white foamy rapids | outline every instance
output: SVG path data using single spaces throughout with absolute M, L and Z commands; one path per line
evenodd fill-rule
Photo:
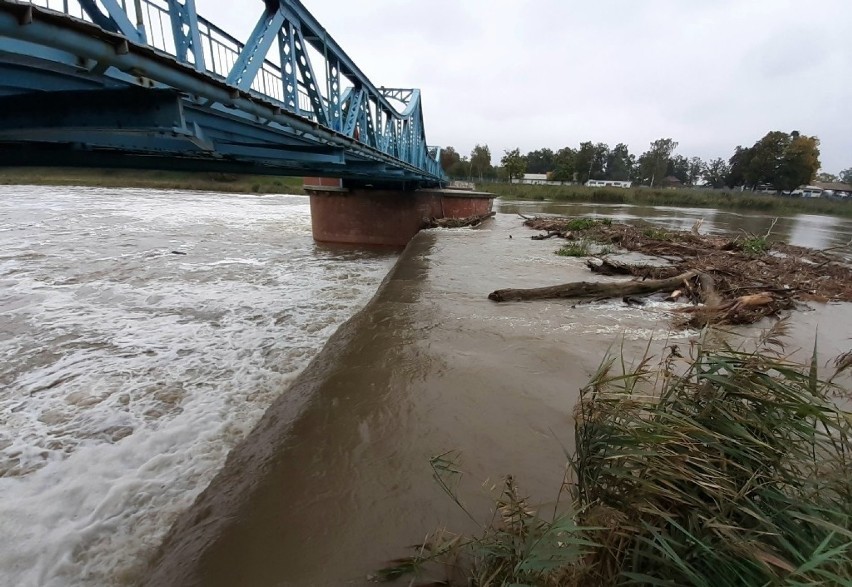
M 134 583 L 149 551 L 157 545 L 173 520 L 209 482 L 231 449 L 258 420 L 263 411 L 319 350 L 333 330 L 368 300 L 394 261 L 393 255 L 325 249 L 312 243 L 307 201 L 300 197 L 75 188 L 0 187 L 0 496 L 0 585 L 121 585 Z M 305 398 L 291 398 L 294 416 Z

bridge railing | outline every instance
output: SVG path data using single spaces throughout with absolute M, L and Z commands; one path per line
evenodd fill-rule
M 199 16 L 198 21 L 198 28 L 201 40 L 204 64 L 206 72 L 225 81 L 245 46 L 234 37 L 214 24 Z M 162 0 L 141 0 L 140 5 L 142 12 L 136 16 L 141 22 L 147 44 L 172 56 L 178 56 L 171 24 L 170 9 L 168 3 Z M 251 88 L 255 92 L 280 102 L 284 102 L 283 87 L 283 78 L 280 66 L 270 59 L 266 59 Z M 88 22 L 93 21 L 77 0 L 27 0 L 27 3 L 63 13 Z M 299 103 L 301 115 L 313 119 L 309 97 L 304 88 L 299 87 Z M 121 8 L 128 11 L 127 0 L 120 0 Z M 190 54 L 188 61 L 195 65 L 195 56 Z
M 279 104 L 282 108 L 416 167 L 437 178 L 444 177 L 434 151 L 427 149 L 419 91 L 376 88 L 363 74 L 298 0 L 265 0 L 267 7 L 252 35 L 245 44 L 196 13 L 194 0 L 99 0 L 26 0 L 31 4 L 57 11 L 101 26 L 114 24 L 116 31 L 137 36 L 133 41 L 147 44 L 207 74 Z M 120 11 L 124 29 L 114 18 L 113 11 Z M 391 105 L 391 100 L 403 104 L 402 112 Z M 279 48 L 266 57 L 273 45 Z M 315 69 L 312 60 L 323 65 Z

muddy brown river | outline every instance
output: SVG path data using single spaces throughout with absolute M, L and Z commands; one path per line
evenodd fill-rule
M 554 502 L 573 438 L 571 413 L 579 390 L 609 349 L 623 347 L 630 358 L 667 343 L 688 344 L 696 332 L 669 333 L 667 306 L 628 307 L 617 301 L 578 305 L 565 301 L 495 304 L 485 298 L 495 288 L 540 286 L 591 277 L 581 260 L 554 256 L 558 242 L 531 240 L 517 213 L 588 214 L 686 229 L 703 217 L 703 231 L 766 233 L 774 218 L 713 210 L 498 202 L 496 218 L 477 228 L 421 232 L 405 252 L 328 247 L 312 242 L 307 198 L 296 196 L 267 196 L 157 190 L 2 186 L 0 192 L 0 506 L 0 556 L 0 585 L 29 587 L 180 586 L 364 585 L 369 574 L 441 525 L 464 532 L 477 528 L 434 482 L 428 459 L 451 450 L 464 474 L 457 493 L 478 522 L 488 518 L 491 487 L 510 473 L 535 503 L 548 509 Z M 822 361 L 850 348 L 850 307 L 830 304 L 795 313 L 790 348 L 811 349 L 817 329 Z M 852 221 L 822 216 L 800 215 L 775 222 L 773 235 L 796 244 L 825 248 L 845 245 L 852 237 Z
M 490 291 L 504 287 L 532 287 L 591 278 L 582 260 L 554 256 L 558 243 L 532 240 L 516 213 L 592 214 L 630 221 L 642 219 L 674 228 L 690 228 L 697 218 L 704 218 L 703 230 L 765 233 L 773 218 L 705 210 L 503 202 L 495 219 L 474 230 L 434 230 L 420 233 L 403 253 L 371 302 L 335 333 L 314 360 L 263 416 L 259 424 L 230 454 L 224 467 L 191 508 L 182 514 L 153 559 L 144 584 L 154 586 L 365 585 L 369 574 L 440 526 L 466 532 L 477 528 L 433 481 L 429 458 L 452 450 L 463 474 L 457 493 L 477 521 L 487 521 L 493 486 L 510 473 L 535 505 L 553 508 L 573 439 L 572 409 L 582 387 L 610 348 L 622 349 L 628 360 L 638 360 L 649 344 L 653 352 L 666 344 L 689 344 L 697 332 L 670 332 L 667 305 L 651 303 L 638 309 L 615 301 L 578 305 L 566 300 L 495 304 L 485 298 Z M 809 354 L 818 331 L 821 363 L 849 349 L 852 307 L 842 304 L 817 305 L 793 315 L 789 347 Z M 852 235 L 852 222 L 827 217 L 803 215 L 777 221 L 772 233 L 791 243 L 822 248 L 847 243 Z M 297 414 L 293 410 L 292 395 L 307 398 Z

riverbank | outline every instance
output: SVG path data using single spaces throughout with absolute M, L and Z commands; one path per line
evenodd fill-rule
M 302 188 L 303 177 L 264 176 L 205 172 L 111 169 L 56 168 L 24 167 L 22 168 L 0 168 L 0 185 L 22 185 L 77 186 L 111 188 L 129 187 L 134 188 L 169 189 L 224 192 L 231 193 L 262 193 L 304 195 Z
M 559 186 L 545 185 L 527 185 L 496 183 L 478 185 L 477 189 L 493 193 L 499 197 L 507 199 L 605 204 L 614 204 L 714 208 L 745 211 L 749 210 L 780 215 L 803 213 L 852 217 L 852 202 L 823 199 L 793 198 L 747 192 L 692 189 L 661 189 L 641 187 L 628 189 L 608 188 L 594 188 L 570 185 Z

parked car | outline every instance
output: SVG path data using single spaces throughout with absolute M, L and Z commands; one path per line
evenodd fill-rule
M 813 198 L 818 198 L 823 197 L 825 190 L 816 186 L 803 186 L 792 191 L 790 195 L 794 197 Z

